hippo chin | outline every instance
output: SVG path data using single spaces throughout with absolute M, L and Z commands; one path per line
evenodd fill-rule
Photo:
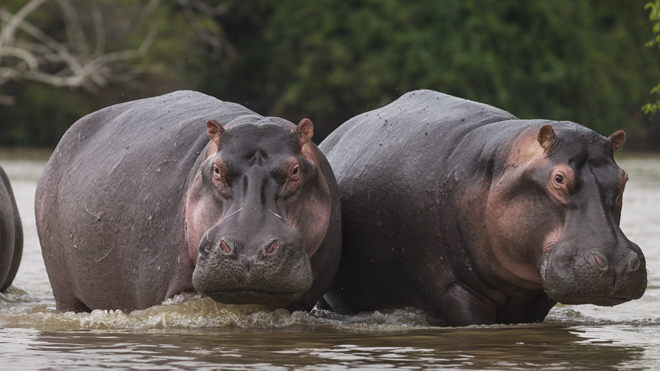
M 640 248 L 625 237 L 619 226 L 626 173 L 617 166 L 612 155 L 624 143 L 625 135 L 621 130 L 606 138 L 576 123 L 541 120 L 521 120 L 497 108 L 427 90 L 410 92 L 391 104 L 348 120 L 319 145 L 332 165 L 339 184 L 342 202 L 343 242 L 341 262 L 336 278 L 323 303 L 344 314 L 389 307 L 419 307 L 433 314 L 439 324 L 454 325 L 537 322 L 543 320 L 555 303 L 613 305 L 642 297 L 647 283 L 645 259 Z
M 21 221 L 15 200 L 9 180 L 4 170 L 0 166 L 0 292 L 4 291 L 10 286 L 14 279 L 18 270 L 22 256 L 23 244 L 23 234 Z
M 37 224 L 43 255 L 58 309 L 85 311 L 96 309 L 143 309 L 185 291 L 198 291 L 220 302 L 230 304 L 262 304 L 275 308 L 310 309 L 329 287 L 338 266 L 341 240 L 340 209 L 338 189 L 330 165 L 312 142 L 313 123 L 305 118 L 297 126 L 283 119 L 260 116 L 237 104 L 223 102 L 199 93 L 184 91 L 109 107 L 82 118 L 69 129 L 54 152 L 38 185 L 36 206 Z

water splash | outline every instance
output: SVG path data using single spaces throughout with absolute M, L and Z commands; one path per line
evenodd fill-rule
M 58 311 L 48 305 L 14 305 L 19 302 L 29 303 L 26 292 L 16 289 L 15 298 L 7 302 L 6 308 L 0 312 L 0 327 L 40 328 L 49 331 L 68 330 L 119 329 L 128 329 L 137 331 L 160 330 L 225 328 L 256 329 L 278 329 L 299 326 L 328 326 L 349 331 L 396 331 L 413 327 L 429 327 L 427 316 L 419 310 L 399 310 L 370 312 L 349 316 L 340 315 L 330 311 L 316 310 L 309 313 L 300 311 L 290 312 L 284 309 L 271 310 L 265 307 L 256 305 L 223 305 L 201 295 L 181 294 L 158 305 L 146 309 L 129 312 L 118 310 L 95 310 L 90 313 L 79 313 Z

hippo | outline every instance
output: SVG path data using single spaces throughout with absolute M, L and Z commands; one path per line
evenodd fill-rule
M 12 283 L 16 275 L 21 261 L 23 249 L 23 234 L 22 225 L 16 202 L 13 193 L 8 177 L 2 167 L 0 167 L 0 292 L 4 292 Z
M 426 311 L 433 324 L 453 326 L 505 323 L 541 322 L 556 303 L 612 306 L 643 296 L 647 282 L 645 260 L 640 247 L 628 240 L 619 227 L 624 189 L 628 176 L 613 160 L 613 153 L 621 147 L 626 136 L 621 130 L 606 138 L 576 123 L 541 120 L 521 120 L 498 108 L 428 90 L 409 92 L 387 106 L 356 116 L 344 123 L 319 145 L 333 168 L 341 193 L 343 234 L 341 263 L 335 280 L 319 306 L 345 314 L 379 309 L 413 307 Z
M 326 159 L 311 140 L 314 128 L 310 119 L 304 119 L 297 125 L 280 118 L 261 116 L 238 104 L 225 102 L 198 92 L 179 91 L 165 95 L 111 106 L 82 117 L 64 135 L 46 166 L 37 188 L 35 205 L 37 228 L 45 264 L 58 309 L 79 312 L 97 309 L 118 309 L 128 311 L 150 307 L 183 292 L 198 292 L 225 304 L 255 304 L 292 310 L 310 310 L 331 284 L 338 266 L 341 247 L 340 199 L 334 175 Z

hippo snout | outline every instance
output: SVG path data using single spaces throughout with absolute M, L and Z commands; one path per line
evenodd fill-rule
M 606 306 L 612 306 L 628 301 L 640 298 L 645 291 L 647 283 L 646 264 L 644 255 L 636 244 L 628 241 L 614 251 L 601 249 L 585 249 L 580 252 L 559 244 L 544 255 L 540 271 L 540 275 L 545 291 L 552 299 L 565 304 L 592 304 Z
M 298 298 L 312 286 L 311 265 L 302 245 L 300 236 L 272 236 L 251 241 L 247 241 L 226 235 L 218 236 L 207 232 L 199 245 L 197 265 L 193 273 L 193 284 L 196 289 L 215 300 L 227 304 L 237 304 L 254 303 L 268 305 L 284 305 Z

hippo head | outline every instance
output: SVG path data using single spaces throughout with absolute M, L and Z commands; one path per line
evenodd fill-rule
M 506 173 L 492 189 L 496 196 L 488 202 L 499 206 L 491 208 L 491 233 L 499 236 L 494 252 L 497 258 L 511 273 L 529 283 L 538 282 L 551 299 L 566 304 L 591 304 L 611 306 L 642 297 L 647 285 L 645 258 L 639 247 L 624 235 L 619 226 L 622 206 L 622 196 L 628 176 L 614 161 L 613 154 L 624 143 L 625 135 L 621 130 L 606 138 L 574 123 L 557 123 L 552 125 L 546 124 L 525 133 L 513 147 L 509 155 Z
M 229 304 L 260 304 L 281 307 L 297 299 L 312 286 L 313 276 L 309 258 L 323 241 L 329 224 L 331 208 L 330 192 L 320 167 L 319 153 L 310 140 L 313 134 L 313 123 L 306 118 L 297 126 L 281 119 L 256 116 L 242 116 L 222 126 L 212 119 L 207 122 L 207 133 L 211 141 L 188 194 L 186 203 L 187 241 L 191 257 L 196 264 L 192 279 L 195 289 L 217 301 Z

